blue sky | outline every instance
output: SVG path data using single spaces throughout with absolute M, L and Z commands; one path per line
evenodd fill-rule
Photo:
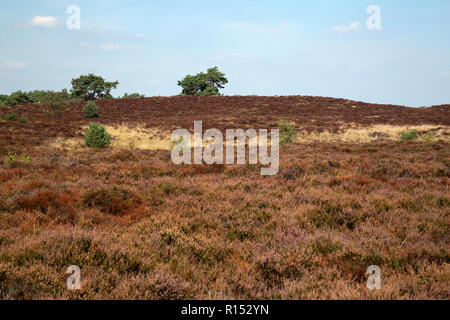
M 306 95 L 338 97 L 378 103 L 424 106 L 450 103 L 450 0 L 402 0 L 318 0 L 312 1 L 290 0 L 271 1 L 263 0 L 208 0 L 165 0 L 15 0 L 2 3 L 0 14 L 0 93 L 9 93 L 16 90 L 51 89 L 70 88 L 71 79 L 82 74 L 95 73 L 109 80 L 119 80 L 120 85 L 113 95 L 136 92 L 151 96 L 177 95 L 181 91 L 176 82 L 188 74 L 194 74 L 216 65 L 228 76 L 229 83 L 222 93 L 229 95 Z M 68 30 L 65 23 L 69 16 L 66 12 L 68 5 L 77 5 L 81 11 L 81 30 Z M 381 30 L 369 30 L 365 24 L 370 15 L 365 11 L 372 4 L 381 9 Z

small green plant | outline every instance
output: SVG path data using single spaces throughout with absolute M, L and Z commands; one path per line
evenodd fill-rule
M 93 102 L 88 102 L 84 107 L 82 111 L 86 119 L 87 118 L 93 118 L 98 117 L 98 109 L 97 105 Z
M 31 116 L 30 115 L 29 120 L 35 121 L 37 119 L 33 116 Z
M 5 116 L 5 118 L 11 121 L 16 121 L 18 120 L 18 116 L 17 114 L 13 112 L 14 113 L 7 113 Z
M 90 123 L 88 130 L 86 131 L 85 138 L 85 142 L 88 147 L 103 148 L 104 148 L 110 145 L 111 141 L 111 137 L 104 126 L 100 124 L 96 123 Z
M 433 132 L 434 131 L 428 130 L 423 137 L 423 141 L 426 142 L 432 142 L 434 140 L 435 136 Z
M 279 133 L 280 145 L 288 145 L 294 143 L 294 140 L 297 135 L 295 131 L 294 126 L 290 123 L 283 119 L 279 119 L 278 124 Z
M 15 153 L 13 153 L 9 152 L 7 157 L 4 159 L 5 163 L 10 164 L 18 162 L 30 163 L 31 161 L 31 156 L 26 156 L 20 155 L 20 156 Z
M 19 120 L 19 122 L 24 123 L 28 122 L 26 121 L 28 120 L 24 117 L 21 117 Z
M 400 136 L 401 141 L 409 141 L 416 140 L 418 138 L 418 134 L 417 130 L 413 129 L 414 130 L 406 130 L 401 133 L 401 138 Z

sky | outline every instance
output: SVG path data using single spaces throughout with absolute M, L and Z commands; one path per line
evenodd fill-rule
M 222 94 L 229 95 L 303 95 L 334 97 L 376 103 L 416 106 L 450 104 L 450 0 L 425 1 L 421 0 L 317 0 L 313 1 L 291 0 L 208 0 L 22 0 L 2 1 L 0 13 L 0 93 L 8 94 L 17 90 L 58 90 L 71 87 L 71 79 L 90 72 L 102 76 L 108 81 L 118 80 L 121 84 L 111 93 L 115 96 L 136 92 L 150 96 L 169 96 L 178 94 L 182 91 L 176 82 L 188 74 L 195 74 L 214 66 L 226 74 L 229 82 Z M 69 6 L 76 6 L 80 13 L 78 20 L 73 11 L 67 12 Z M 79 20 L 80 28 L 73 28 Z

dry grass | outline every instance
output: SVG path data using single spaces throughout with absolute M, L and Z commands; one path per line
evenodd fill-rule
M 327 131 L 299 131 L 295 142 L 302 143 L 333 142 L 366 143 L 377 141 L 399 141 L 402 131 L 417 130 L 422 137 L 428 132 L 433 132 L 433 141 L 450 141 L 450 126 L 444 126 L 428 125 L 406 126 L 384 125 L 376 125 L 364 127 L 353 124 L 350 129 L 345 126 L 341 129 L 333 132 Z M 173 145 L 170 140 L 170 133 L 161 131 L 155 128 L 151 129 L 147 128 L 142 124 L 130 126 L 124 123 L 120 125 L 109 125 L 105 126 L 112 137 L 111 149 L 148 150 L 170 150 Z M 68 138 L 58 137 L 49 141 L 49 145 L 53 148 L 69 151 L 80 151 L 86 149 L 83 138 Z M 83 126 L 79 132 L 80 136 L 87 128 L 87 126 Z M 191 143 L 193 146 L 193 134 Z M 209 144 L 205 142 L 203 147 Z M 267 144 L 270 145 L 270 139 Z
M 145 128 L 144 125 L 139 125 L 131 127 L 125 124 L 123 124 L 116 126 L 106 126 L 107 131 L 112 135 L 112 148 L 124 149 L 149 150 L 170 150 L 170 133 L 165 133 L 155 128 L 151 129 Z
M 296 141 L 300 143 L 331 142 L 367 143 L 380 140 L 391 141 L 400 141 L 401 132 L 415 129 L 423 136 L 429 131 L 433 132 L 434 140 L 450 141 L 450 126 L 422 125 L 410 126 L 388 125 L 383 125 L 361 126 L 353 123 L 349 129 L 346 124 L 342 129 L 331 132 L 326 130 L 321 132 L 313 131 L 314 132 L 300 131 L 297 137 Z
M 131 126 L 124 124 L 119 125 L 106 125 L 105 128 L 111 135 L 112 139 L 110 148 L 113 150 L 127 149 L 128 150 L 145 150 L 149 151 L 154 150 L 171 150 L 175 143 L 171 142 L 171 134 L 167 132 L 162 132 L 157 129 L 148 129 L 142 124 Z M 83 138 L 68 138 L 58 137 L 50 140 L 46 145 L 56 149 L 68 151 L 81 151 L 87 149 Z M 89 127 L 84 125 L 78 133 L 80 136 Z M 202 146 L 205 147 L 214 142 L 214 140 L 210 142 L 202 141 Z M 194 146 L 194 136 L 192 132 L 191 137 L 191 145 Z M 270 147 L 270 137 L 266 144 Z M 238 146 L 238 141 L 235 139 L 234 145 Z M 246 145 L 249 145 L 250 140 L 246 140 Z M 255 141 L 253 145 L 257 145 L 257 141 Z M 224 137 L 224 144 L 225 142 L 225 135 Z
M 105 127 L 109 134 L 110 133 L 112 138 L 111 145 L 111 149 L 148 150 L 170 150 L 170 134 L 162 132 L 157 129 L 150 129 L 141 124 L 131 126 L 124 124 L 119 125 L 106 125 Z M 68 138 L 58 137 L 49 141 L 49 145 L 53 148 L 70 151 L 80 151 L 86 149 L 85 143 L 83 138 Z M 88 126 L 83 126 L 81 130 L 77 133 L 81 135 L 84 133 Z

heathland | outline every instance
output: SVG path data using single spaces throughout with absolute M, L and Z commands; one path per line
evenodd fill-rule
M 417 108 L 372 104 L 341 99 L 298 96 L 278 97 L 235 96 L 201 97 L 176 97 L 98 100 L 98 118 L 88 120 L 82 112 L 85 102 L 70 102 L 61 115 L 49 115 L 41 103 L 0 107 L 0 299 L 74 298 L 79 299 L 324 299 L 450 299 L 450 195 L 450 105 Z M 170 132 L 179 128 L 193 129 L 194 120 L 202 120 L 204 128 L 276 129 L 281 118 L 297 132 L 293 141 L 280 147 L 280 172 L 274 176 L 260 176 L 260 165 L 173 165 L 170 154 Z M 91 122 L 101 123 L 111 135 L 111 145 L 101 150 L 85 146 L 84 133 Z M 66 288 L 66 270 L 71 264 L 81 267 L 81 289 L 73 291 Z M 381 289 L 371 291 L 366 286 L 366 270 L 372 264 L 381 268 Z

